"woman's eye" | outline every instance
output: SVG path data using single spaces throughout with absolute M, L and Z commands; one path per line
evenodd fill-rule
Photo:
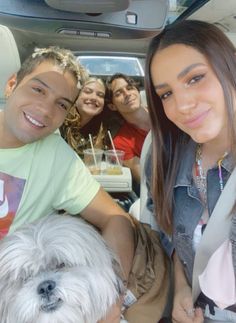
M 191 80 L 187 83 L 192 84 L 193 84 L 200 81 L 204 76 L 203 74 L 199 75 L 198 75 L 190 79 Z
M 86 94 L 91 94 L 93 91 L 89 88 L 85 88 L 81 91 L 84 92 Z
M 42 89 L 38 87 L 32 87 L 33 91 L 38 93 L 42 93 Z
M 160 95 L 159 96 L 162 101 L 166 99 L 171 95 L 171 91 L 167 91 L 169 92 L 166 92 Z
M 105 94 L 103 93 L 98 93 L 98 97 L 103 99 L 105 96 Z

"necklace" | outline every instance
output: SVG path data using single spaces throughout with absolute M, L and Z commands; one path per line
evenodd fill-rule
M 197 144 L 196 155 L 195 166 L 196 184 L 198 189 L 201 196 L 202 196 L 204 204 L 208 203 L 207 202 L 207 178 L 206 173 L 203 169 L 202 164 L 202 153 L 201 144 Z M 224 187 L 222 172 L 222 162 L 226 155 L 227 155 L 227 151 L 222 156 L 217 162 L 218 170 L 218 174 L 220 191 L 222 192 Z

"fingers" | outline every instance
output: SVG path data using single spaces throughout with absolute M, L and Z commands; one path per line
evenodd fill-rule
M 201 308 L 196 308 L 195 311 L 195 316 L 194 323 L 203 323 L 204 321 L 204 317 L 203 312 Z
M 173 311 L 172 316 L 173 322 L 178 323 L 190 323 L 194 322 L 195 316 L 195 309 L 192 307 L 186 307 L 185 305 L 185 308 L 180 308 L 177 310 Z M 198 323 L 198 321 L 196 322 Z
M 184 310 L 186 314 L 189 318 L 194 318 L 195 314 L 195 308 L 188 308 Z
M 191 314 L 191 316 L 187 315 L 186 311 L 182 310 L 181 313 L 179 310 L 178 313 L 173 313 L 172 320 L 175 323 L 192 323 L 193 321 L 194 315 L 193 318 Z
M 182 309 L 182 313 L 178 311 L 179 312 L 175 314 L 175 317 L 173 314 L 172 321 L 175 323 L 204 323 L 204 317 L 203 312 L 201 308 L 195 308 L 197 309 L 191 308 L 183 310 Z

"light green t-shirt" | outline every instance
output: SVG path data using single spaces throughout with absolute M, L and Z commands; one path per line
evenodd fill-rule
M 65 210 L 71 214 L 76 214 L 80 212 L 87 206 L 97 193 L 100 186 L 94 179 L 79 157 L 75 153 L 58 134 L 53 134 L 41 140 L 18 148 L 8 149 L 0 149 L 0 238 L 4 236 L 9 230 L 12 231 L 21 225 L 26 222 L 30 222 L 61 209 Z

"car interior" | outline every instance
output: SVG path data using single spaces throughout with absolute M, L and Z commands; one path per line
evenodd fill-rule
M 57 0 L 0 0 L 0 41 L 1 45 L 0 58 L 0 110 L 5 108 L 5 85 L 10 76 L 19 70 L 21 63 L 37 47 L 57 46 L 69 49 L 75 54 L 88 71 L 90 75 L 100 77 L 105 81 L 109 76 L 115 73 L 124 73 L 130 76 L 140 84 L 142 103 L 147 106 L 144 83 L 145 75 L 145 58 L 150 41 L 153 36 L 161 32 L 166 25 L 185 19 L 195 19 L 210 22 L 219 27 L 231 40 L 236 45 L 236 0 L 230 0 L 225 1 L 219 0 L 69 0 L 65 1 Z M 148 193 L 145 174 L 145 161 L 151 144 L 152 136 L 150 130 L 144 142 L 140 159 L 141 178 L 140 185 L 140 196 L 135 193 L 132 186 L 132 175 L 128 168 L 124 168 L 122 175 L 99 175 L 95 177 L 109 194 L 127 211 L 141 222 L 149 224 L 153 230 L 159 231 L 154 215 L 147 206 Z
M 213 23 L 223 30 L 236 45 L 236 0 L 227 0 L 227 6 L 225 1 L 219 0 L 92 0 L 71 0 L 67 1 L 55 0 L 14 0 L 8 1 L 0 0 L 0 39 L 1 43 L 0 62 L 1 67 L 0 84 L 0 108 L 4 110 L 4 87 L 8 78 L 19 69 L 21 62 L 37 47 L 44 47 L 55 45 L 72 50 L 81 62 L 88 70 L 90 74 L 101 77 L 105 80 L 108 76 L 118 72 L 125 72 L 139 82 L 141 89 L 141 94 L 145 103 L 144 76 L 145 56 L 151 38 L 162 31 L 165 26 L 179 20 L 186 19 L 197 19 Z M 143 169 L 146 154 L 151 141 L 150 133 L 143 147 L 141 158 L 142 177 L 141 182 L 141 200 L 137 209 L 134 214 L 140 221 L 151 223 L 155 229 L 155 223 L 149 213 L 144 211 L 147 194 Z M 102 180 L 108 192 L 114 192 L 126 195 L 129 207 L 138 197 L 133 195 L 130 185 L 130 178 L 126 179 L 127 183 L 119 182 L 118 177 Z

